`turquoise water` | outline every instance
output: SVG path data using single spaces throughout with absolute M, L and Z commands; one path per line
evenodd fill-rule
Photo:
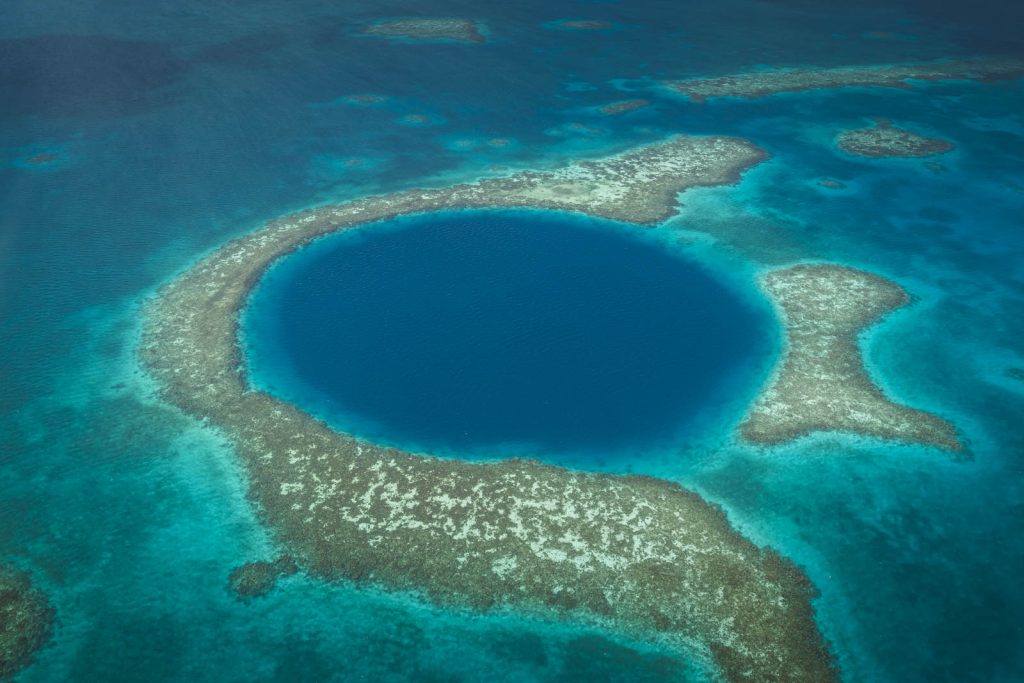
M 682 216 L 657 232 L 709 267 L 747 282 L 759 269 L 804 260 L 839 261 L 874 270 L 905 285 L 917 300 L 865 340 L 875 377 L 896 396 L 947 416 L 961 429 L 971 448 L 961 461 L 929 450 L 829 437 L 766 453 L 734 445 L 728 432 L 606 464 L 676 479 L 722 505 L 744 533 L 803 564 L 822 593 L 816 609 L 849 681 L 1016 683 L 1024 678 L 1024 434 L 1024 383 L 1005 376 L 1007 367 L 1024 367 L 1024 170 L 1024 87 L 1019 83 L 925 85 L 913 91 L 857 89 L 698 105 L 664 95 L 655 79 L 767 65 L 885 62 L 995 52 L 1020 53 L 1021 8 L 1013 3 L 591 3 L 573 2 L 380 4 L 301 1 L 134 3 L 14 0 L 0 27 L 0 554 L 25 569 L 51 594 L 61 619 L 57 637 L 21 678 L 26 681 L 278 680 L 453 681 L 686 680 L 660 653 L 572 625 L 438 611 L 410 599 L 291 578 L 266 599 L 243 606 L 224 590 L 232 566 L 277 552 L 244 498 L 245 482 L 222 438 L 158 402 L 133 358 L 140 304 L 158 285 L 225 240 L 295 208 L 426 183 L 436 185 L 477 177 L 496 165 L 546 166 L 683 132 L 744 135 L 774 155 L 737 186 L 686 193 Z M 854 160 L 833 150 L 832 135 L 879 115 L 955 141 L 958 149 L 933 170 L 916 161 Z M 492 41 L 483 46 L 400 44 L 351 37 L 357 22 L 418 13 L 478 17 L 489 24 Z M 654 106 L 619 117 L 599 117 L 595 105 L 647 96 Z M 614 29 L 601 33 L 545 29 L 562 18 L 612 20 Z M 355 104 L 343 98 L 368 92 L 387 96 L 378 104 Z M 844 181 L 846 189 L 832 192 L 815 184 L 823 175 Z M 407 114 L 424 115 L 429 125 L 408 125 Z
M 244 333 L 254 383 L 330 421 L 336 428 L 378 442 L 433 454 L 477 457 L 511 455 L 539 457 L 588 469 L 615 453 L 664 450 L 740 421 L 745 405 L 728 411 L 734 391 L 757 390 L 774 361 L 775 321 L 749 282 L 745 293 L 677 249 L 673 251 L 636 228 L 576 216 L 539 212 L 447 212 L 350 230 L 284 258 L 250 300 Z

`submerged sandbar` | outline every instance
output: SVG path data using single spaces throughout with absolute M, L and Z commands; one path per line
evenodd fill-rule
M 989 81 L 1018 78 L 1024 75 L 1024 60 L 1012 58 L 977 58 L 970 59 L 907 64 L 871 65 L 830 68 L 807 67 L 790 69 L 777 69 L 742 73 L 710 78 L 701 77 L 663 82 L 671 90 L 698 102 L 718 97 L 757 98 L 780 93 L 859 86 L 912 88 L 912 81 L 950 81 L 954 80 Z
M 320 235 L 404 214 L 468 207 L 531 207 L 567 210 L 639 224 L 657 223 L 675 212 L 677 193 L 694 186 L 728 183 L 767 155 L 748 141 L 719 137 L 678 137 L 608 158 L 441 189 L 417 189 L 299 213 L 274 222 L 215 251 L 162 289 L 147 311 L 142 356 L 166 398 L 197 418 L 210 421 L 231 438 L 250 475 L 250 494 L 284 546 L 311 574 L 415 591 L 439 603 L 479 608 L 508 607 L 571 616 L 644 638 L 652 638 L 705 659 L 728 681 L 829 681 L 837 678 L 832 656 L 815 622 L 811 603 L 816 591 L 801 570 L 772 551 L 755 546 L 732 528 L 722 510 L 676 484 L 648 477 L 587 474 L 524 460 L 479 463 L 437 459 L 373 445 L 333 431 L 309 415 L 248 385 L 238 346 L 238 315 L 252 287 L 272 262 Z
M 787 348 L 774 378 L 760 396 L 740 429 L 743 437 L 752 442 L 770 445 L 787 442 L 814 432 L 842 431 L 897 441 L 920 443 L 959 452 L 963 447 L 952 425 L 936 415 L 893 402 L 872 382 L 865 369 L 857 336 L 892 311 L 909 304 L 910 298 L 900 286 L 880 276 L 845 266 L 805 264 L 769 272 L 761 278 L 761 287 L 777 306 L 785 327 Z

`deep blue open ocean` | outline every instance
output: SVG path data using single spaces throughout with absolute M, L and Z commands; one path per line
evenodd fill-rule
M 847 682 L 1020 683 L 1024 674 L 1024 382 L 1006 371 L 1024 367 L 1024 81 L 924 83 L 913 89 L 855 88 L 693 104 L 657 88 L 657 80 L 776 66 L 884 63 L 991 54 L 1024 56 L 1024 8 L 1010 2 L 578 1 L 136 0 L 7 0 L 0 23 L 0 561 L 24 568 L 51 597 L 59 622 L 55 637 L 19 681 L 700 681 L 659 648 L 572 623 L 442 610 L 403 596 L 289 576 L 267 597 L 245 605 L 225 589 L 231 568 L 277 551 L 246 496 L 246 479 L 224 438 L 158 400 L 136 357 L 141 305 L 158 287 L 221 243 L 295 209 L 421 185 L 440 186 L 488 175 L 492 167 L 543 168 L 684 133 L 742 135 L 772 154 L 734 186 L 687 191 L 680 215 L 655 231 L 531 211 L 413 218 L 324 239 L 275 268 L 245 319 L 269 329 L 301 310 L 273 308 L 291 296 L 331 317 L 332 326 L 386 323 L 381 295 L 413 301 L 374 264 L 431 274 L 430 253 L 452 266 L 423 287 L 459 294 L 453 305 L 487 305 L 490 290 L 548 305 L 553 326 L 529 331 L 521 362 L 547 342 L 563 358 L 546 376 L 569 407 L 574 377 L 605 383 L 587 397 L 609 410 L 638 373 L 651 373 L 651 387 L 601 436 L 529 404 L 530 424 L 496 414 L 490 405 L 436 402 L 425 415 L 382 397 L 310 385 L 317 373 L 281 363 L 289 343 L 269 330 L 253 347 L 258 380 L 337 424 L 406 447 L 469 457 L 525 450 L 577 468 L 640 472 L 677 481 L 723 507 L 742 534 L 800 563 L 821 592 L 815 611 Z M 745 448 L 732 432 L 778 354 L 778 323 L 752 285 L 759 270 L 805 260 L 839 262 L 874 271 L 905 286 L 915 301 L 862 339 L 873 378 L 895 397 L 951 419 L 968 443 L 965 455 L 830 435 L 771 450 Z M 833 136 L 879 116 L 958 145 L 936 161 L 855 159 L 836 150 Z M 368 21 L 403 16 L 473 17 L 488 26 L 483 44 L 397 42 L 354 35 Z M 635 356 L 619 378 L 582 373 L 577 342 L 613 321 L 624 323 L 600 343 L 609 354 L 649 327 L 650 356 Z M 337 326 L 296 342 L 321 345 L 307 360 L 342 358 L 394 366 L 379 346 L 356 348 Z M 545 291 L 540 279 L 571 253 L 573 287 Z M 601 104 L 647 97 L 653 106 L 615 117 L 599 113 Z M 493 369 L 481 354 L 471 375 L 443 378 L 453 390 Z M 564 19 L 608 20 L 606 31 L 565 31 Z M 316 288 L 355 286 L 365 298 L 330 298 Z M 708 372 L 706 387 L 672 391 L 699 369 Z M 486 291 L 467 291 L 465 278 L 492 272 Z M 416 375 L 418 391 L 437 390 L 440 374 Z M 515 396 L 490 393 L 511 406 L 538 386 L 523 384 Z M 445 235 L 456 233 L 465 253 L 443 253 Z M 508 322 L 499 308 L 470 319 Z M 596 269 L 609 279 L 578 287 Z M 840 180 L 843 189 L 821 187 L 822 177 Z M 421 333 L 416 317 L 395 322 Z M 700 338 L 687 332 L 703 314 Z M 522 290 L 499 275 L 522 277 Z

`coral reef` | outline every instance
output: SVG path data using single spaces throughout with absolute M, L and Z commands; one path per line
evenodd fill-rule
M 350 104 L 365 105 L 371 105 L 380 104 L 389 100 L 386 96 L 374 94 L 356 94 L 340 98 L 340 100 Z
M 229 576 L 229 588 L 236 596 L 245 601 L 266 595 L 273 589 L 279 578 L 292 575 L 298 572 L 298 566 L 290 556 L 284 555 L 272 562 L 260 561 L 247 563 L 235 568 Z
M 279 219 L 214 251 L 162 288 L 147 310 L 141 357 L 168 400 L 229 436 L 250 475 L 250 494 L 279 540 L 312 575 L 416 592 L 438 603 L 480 608 L 503 607 L 573 617 L 638 637 L 651 639 L 703 659 L 728 681 L 828 682 L 838 677 L 830 651 L 815 622 L 812 601 L 817 593 L 801 570 L 774 552 L 755 546 L 732 528 L 722 510 L 676 484 L 648 477 L 580 473 L 518 458 L 488 463 L 436 459 L 370 444 L 332 430 L 306 413 L 248 385 L 238 345 L 238 316 L 251 289 L 272 262 L 321 235 L 405 214 L 469 207 L 533 207 L 574 211 L 639 224 L 657 223 L 675 212 L 678 193 L 691 187 L 732 182 L 766 155 L 747 141 L 715 137 L 678 137 L 611 157 L 439 189 L 416 189 L 312 210 Z
M 856 86 L 869 86 L 910 88 L 912 81 L 941 81 L 956 80 L 989 81 L 1024 77 L 1024 60 L 1009 58 L 978 58 L 952 61 L 940 61 L 916 64 L 876 65 L 830 68 L 809 67 L 760 71 L 708 78 L 703 77 L 663 82 L 673 91 L 697 102 L 716 97 L 758 98 L 779 93 Z
M 926 157 L 945 153 L 954 149 L 954 145 L 946 140 L 926 137 L 910 131 L 893 126 L 889 120 L 882 118 L 877 118 L 874 126 L 846 131 L 837 136 L 836 145 L 847 153 L 859 156 L 878 158 L 895 157 Z
M 55 612 L 42 592 L 33 587 L 28 576 L 8 566 L 0 565 L 0 680 L 8 680 L 31 663 L 35 653 L 52 638 L 54 628 Z
M 583 19 L 579 20 L 566 20 L 555 22 L 553 25 L 557 28 L 571 30 L 606 30 L 612 28 L 614 24 L 612 22 L 601 20 L 590 20 Z
M 457 18 L 422 18 L 420 19 L 403 19 L 385 20 L 373 23 L 363 29 L 362 35 L 390 38 L 431 41 L 450 41 L 470 43 L 483 43 L 486 39 L 478 23 L 473 20 Z
M 52 153 L 40 153 L 27 158 L 26 162 L 31 165 L 44 165 L 52 163 L 60 159 L 59 155 Z
M 644 99 L 633 99 L 610 103 L 599 107 L 600 113 L 607 115 L 619 115 L 647 107 L 651 104 L 650 100 Z
M 770 272 L 761 278 L 761 286 L 777 305 L 785 327 L 787 348 L 772 383 L 763 391 L 740 429 L 744 438 L 754 443 L 771 444 L 786 442 L 817 431 L 842 431 L 900 441 L 914 442 L 956 451 L 963 449 L 954 428 L 939 416 L 895 403 L 872 382 L 865 369 L 857 336 L 890 312 L 907 304 L 910 298 L 900 286 L 877 275 L 838 265 L 800 265 Z

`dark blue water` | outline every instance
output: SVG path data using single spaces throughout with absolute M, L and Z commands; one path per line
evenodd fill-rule
M 340 428 L 379 441 L 438 454 L 575 456 L 576 465 L 587 467 L 587 455 L 674 446 L 687 430 L 705 426 L 739 382 L 762 379 L 774 338 L 774 321 L 701 265 L 632 228 L 566 214 L 535 212 L 447 212 L 358 229 L 321 241 L 284 260 L 250 303 L 246 337 L 257 382 L 327 419 Z

